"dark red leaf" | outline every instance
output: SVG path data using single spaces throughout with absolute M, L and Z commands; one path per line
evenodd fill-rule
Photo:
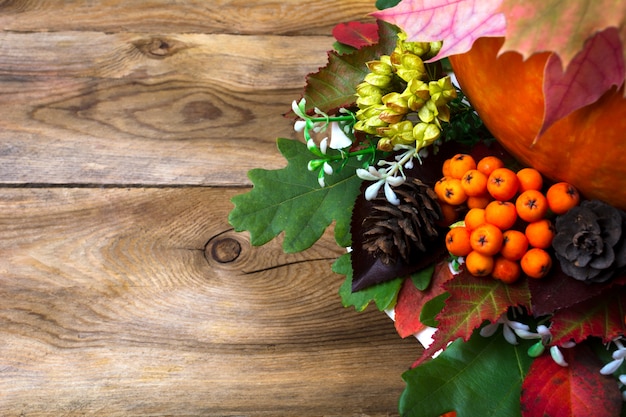
M 565 359 L 569 366 L 563 367 L 555 363 L 549 354 L 545 354 L 534 360 L 522 385 L 521 406 L 523 417 L 614 417 L 619 415 L 622 404 L 621 394 L 616 380 L 610 376 L 606 376 L 599 374 L 602 364 L 587 345 L 582 344 L 570 349 L 562 349 Z
M 441 262 L 435 268 L 430 285 L 426 290 L 422 291 L 416 288 L 411 279 L 406 279 L 399 293 L 395 309 L 395 326 L 398 334 L 403 338 L 414 334 L 427 327 L 420 322 L 420 316 L 423 305 L 430 300 L 446 291 L 443 288 L 443 284 L 453 277 L 448 266 L 447 262 Z
M 560 309 L 566 308 L 594 297 L 614 286 L 622 285 L 626 284 L 626 276 L 617 278 L 605 283 L 595 283 L 589 284 L 572 278 L 564 274 L 560 269 L 557 262 L 554 264 L 553 270 L 548 277 L 540 280 L 530 280 L 529 287 L 531 294 L 533 312 L 536 316 L 540 316 L 552 313 Z
M 612 289 L 596 297 L 568 308 L 557 311 L 552 318 L 551 331 L 553 337 L 552 343 L 558 345 L 572 340 L 578 343 L 590 336 L 598 337 L 607 342 L 626 333 L 626 325 L 623 320 L 626 313 L 626 285 Z
M 377 43 L 379 38 L 378 31 L 378 27 L 376 23 L 368 23 L 353 21 L 352 22 L 342 23 L 335 26 L 332 31 L 332 34 L 338 42 L 351 46 L 359 50 L 359 48 Z

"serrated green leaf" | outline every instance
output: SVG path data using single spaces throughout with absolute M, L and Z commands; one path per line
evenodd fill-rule
M 393 307 L 396 302 L 398 293 L 404 280 L 400 277 L 393 280 L 378 284 L 356 292 L 352 292 L 352 270 L 350 254 L 345 254 L 336 260 L 331 269 L 336 273 L 345 275 L 346 279 L 340 288 L 339 293 L 344 307 L 354 306 L 355 310 L 361 312 L 373 301 L 379 310 L 382 311 Z
M 441 311 L 445 305 L 445 301 L 450 297 L 450 293 L 444 293 L 437 296 L 425 303 L 420 313 L 420 322 L 427 326 L 434 327 L 438 327 L 439 323 L 436 317 Z
M 328 55 L 328 64 L 317 72 L 307 76 L 304 97 L 306 101 L 307 110 L 311 110 L 316 107 L 327 113 L 332 112 L 341 107 L 348 107 L 354 104 L 356 99 L 356 88 L 368 72 L 366 62 L 378 59 L 382 55 L 390 54 L 395 47 L 397 39 L 397 28 L 390 24 L 383 22 L 379 22 L 379 43 L 361 48 L 352 53 L 347 54 L 331 51 Z
M 431 282 L 435 268 L 434 263 L 428 267 L 421 270 L 411 275 L 411 279 L 416 288 L 421 291 L 425 291 L 429 286 Z
M 468 341 L 456 340 L 436 358 L 404 373 L 403 377 L 407 385 L 400 399 L 400 414 L 406 417 L 428 417 L 437 416 L 455 410 L 458 417 L 520 417 L 520 399 L 522 383 L 533 360 L 525 352 L 533 342 L 524 340 L 518 345 L 511 345 L 506 342 L 500 331 L 488 338 L 481 337 L 477 330 Z
M 288 253 L 299 252 L 312 246 L 322 235 L 331 222 L 335 221 L 335 238 L 338 244 L 345 247 L 350 245 L 350 222 L 353 205 L 362 180 L 356 176 L 355 171 L 361 165 L 356 161 L 351 161 L 342 169 L 330 176 L 326 177 L 327 186 L 322 189 L 318 183 L 317 174 L 306 169 L 307 165 L 312 156 L 304 144 L 299 141 L 281 138 L 277 140 L 279 150 L 288 161 L 288 165 L 284 168 L 277 170 L 253 169 L 248 174 L 254 186 L 250 191 L 232 198 L 235 208 L 229 213 L 229 221 L 236 231 L 249 231 L 251 243 L 256 246 L 265 244 L 280 233 L 284 232 L 283 250 Z

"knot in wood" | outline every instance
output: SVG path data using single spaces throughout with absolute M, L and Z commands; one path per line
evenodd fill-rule
M 142 53 L 150 58 L 159 59 L 163 59 L 174 54 L 184 48 L 184 43 L 175 40 L 157 37 L 154 38 L 144 39 L 134 42 L 135 47 Z
M 220 263 L 227 263 L 235 261 L 240 256 L 242 249 L 241 244 L 236 239 L 229 237 L 215 239 L 212 243 L 207 249 L 208 249 L 210 257 Z

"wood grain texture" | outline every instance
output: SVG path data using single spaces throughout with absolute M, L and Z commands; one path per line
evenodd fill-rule
M 0 53 L 5 57 L 0 63 L 0 113 L 7 115 L 0 122 L 0 183 L 11 184 L 23 182 L 42 184 L 151 184 L 234 185 L 249 184 L 246 174 L 249 169 L 260 166 L 274 169 L 284 165 L 283 159 L 275 150 L 275 138 L 294 137 L 292 121 L 282 116 L 291 109 L 291 101 L 300 97 L 305 76 L 325 64 L 332 43 L 328 37 L 250 36 L 218 35 L 174 35 L 157 37 L 133 34 L 72 33 L 0 34 Z
M 399 339 L 389 318 L 374 309 L 359 313 L 342 307 L 337 291 L 342 280 L 329 267 L 341 252 L 328 232 L 312 249 L 285 256 L 278 239 L 260 248 L 251 248 L 247 235 L 234 233 L 227 222 L 231 196 L 249 190 L 248 169 L 259 167 L 274 169 L 286 164 L 275 148 L 276 137 L 295 137 L 291 120 L 282 116 L 300 96 L 307 75 L 325 64 L 333 41 L 330 29 L 340 21 L 363 19 L 373 10 L 374 0 L 318 1 L 92 0 L 0 0 L 0 267 L 0 416 L 392 416 L 404 385 L 400 375 L 420 353 L 415 339 Z
M 174 189 L 5 189 L 0 204 L 0 255 L 3 259 L 0 282 L 0 416 L 61 415 L 120 415 L 385 415 L 393 411 L 402 386 L 400 374 L 417 354 L 416 341 L 401 340 L 393 334 L 393 323 L 376 310 L 358 314 L 341 307 L 336 294 L 342 278 L 329 272 L 331 262 L 340 252 L 328 234 L 308 252 L 285 256 L 277 241 L 261 248 L 251 248 L 244 235 L 233 233 L 225 221 L 230 205 L 226 200 L 240 190 L 203 188 Z
M 168 0 L 104 0 L 96 2 L 88 0 L 66 0 L 61 2 L 52 0 L 1 0 L 0 5 L 0 25 L 4 30 L 17 32 L 78 30 L 83 31 L 119 32 L 136 31 L 150 33 L 163 33 L 165 27 L 171 32 L 184 33 L 286 34 L 328 34 L 336 22 L 366 19 L 368 13 L 375 11 L 374 2 L 369 0 L 344 0 L 340 1 L 326 0 L 311 1 L 303 0 L 189 0 L 172 2 Z

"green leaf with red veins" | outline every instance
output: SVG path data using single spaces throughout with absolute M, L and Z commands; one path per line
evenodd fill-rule
M 327 113 L 334 113 L 338 108 L 352 106 L 355 102 L 356 87 L 364 78 L 368 71 L 366 62 L 378 59 L 382 55 L 390 54 L 395 47 L 397 39 L 397 29 L 384 22 L 379 22 L 378 33 L 379 42 L 375 44 L 363 47 L 350 54 L 343 54 L 333 51 L 329 52 L 328 64 L 315 73 L 308 75 L 303 96 L 306 100 L 307 113 L 316 107 Z
M 443 41 L 442 49 L 435 58 L 438 59 L 468 51 L 476 39 L 485 36 L 504 36 L 506 24 L 504 15 L 499 11 L 502 0 L 404 0 L 392 8 L 372 13 L 377 18 L 397 25 L 407 33 L 409 41 Z
M 579 345 L 570 349 L 561 349 L 568 366 L 564 367 L 556 364 L 549 354 L 545 354 L 534 360 L 522 385 L 521 406 L 523 417 L 565 416 L 580 417 L 578 416 L 611 417 L 619 415 L 622 405 L 621 394 L 616 381 L 613 377 L 601 375 L 598 371 L 603 365 L 587 345 Z
M 578 343 L 591 336 L 601 338 L 604 342 L 608 342 L 618 336 L 626 333 L 626 325 L 624 321 L 626 314 L 626 286 L 621 286 L 599 296 L 565 309 L 557 311 L 551 319 L 552 323 L 550 328 L 552 335 L 552 344 L 559 345 L 571 341 Z
M 426 360 L 439 350 L 445 348 L 448 343 L 460 337 L 464 340 L 468 340 L 474 330 L 486 321 L 494 322 L 512 306 L 530 306 L 530 293 L 525 279 L 513 284 L 507 284 L 491 278 L 476 277 L 464 270 L 443 286 L 451 295 L 446 301 L 445 307 L 437 317 L 439 328 L 435 334 L 433 343 L 413 365 L 418 365 Z

